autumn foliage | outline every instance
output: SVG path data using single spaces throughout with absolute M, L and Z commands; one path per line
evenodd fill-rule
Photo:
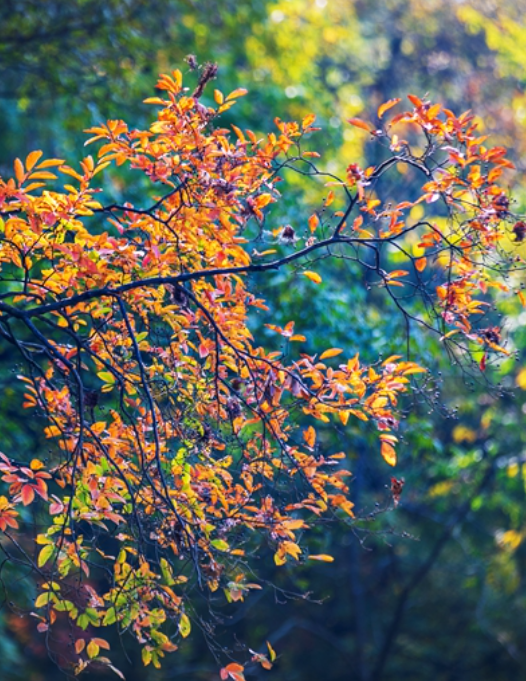
M 40 590 L 32 611 L 43 636 L 60 627 L 72 627 L 75 655 L 59 660 L 79 672 L 95 662 L 112 667 L 103 630 L 110 626 L 131 633 L 142 646 L 143 663 L 156 665 L 190 633 L 194 616 L 192 590 L 238 602 L 259 586 L 250 558 L 270 547 L 277 566 L 310 558 L 330 562 L 331 556 L 309 554 L 299 538 L 322 514 L 354 518 L 344 452 L 326 451 L 318 442 L 317 425 L 360 419 L 379 431 L 378 454 L 395 466 L 400 395 L 417 387 L 427 371 L 400 353 L 366 367 L 357 348 L 319 348 L 317 355 L 301 350 L 306 338 L 291 320 L 281 327 L 251 284 L 250 275 L 288 268 L 291 287 L 298 275 L 308 279 L 313 295 L 325 285 L 316 263 L 335 254 L 360 263 L 408 322 L 423 325 L 460 362 L 485 370 L 490 358 L 507 353 L 499 325 L 492 319 L 492 291 L 514 292 L 502 276 L 512 267 L 508 253 L 526 232 L 514 215 L 501 175 L 511 167 L 504 150 L 478 135 L 471 113 L 459 115 L 411 95 L 409 110 L 389 117 L 400 99 L 381 105 L 374 125 L 355 118 L 348 121 L 384 147 L 384 161 L 366 169 L 351 161 L 345 178 L 332 178 L 316 166 L 314 114 L 299 123 L 276 120 L 276 130 L 266 135 L 221 125 L 220 118 L 247 91 L 214 92 L 215 107 L 200 101 L 215 71 L 207 69 L 194 90 L 183 87 L 180 71 L 159 78 L 160 96 L 145 100 L 160 110 L 149 130 L 135 130 L 122 120 L 111 120 L 88 131 L 99 152 L 71 166 L 61 159 L 44 159 L 38 150 L 14 162 L 14 177 L 0 179 L 1 274 L 0 337 L 17 350 L 24 364 L 25 410 L 42 421 L 50 452 L 27 461 L 8 451 L 1 456 L 0 469 L 5 488 L 0 504 L 0 528 L 8 556 L 33 568 Z M 270 204 L 279 204 L 282 175 L 295 168 L 328 185 L 321 209 L 291 225 L 273 225 L 270 248 L 261 250 L 262 230 Z M 99 176 L 117 167 L 131 171 L 138 201 L 120 204 L 104 199 Z M 403 166 L 415 167 L 422 179 L 415 196 L 380 199 L 383 177 Z M 264 348 L 253 336 L 248 318 L 255 309 L 267 315 L 267 328 L 293 345 L 287 354 Z M 221 678 L 242 681 L 244 667 L 236 659 L 221 669 Z M 269 669 L 276 655 L 270 646 L 250 659 Z M 24 530 L 34 522 L 29 510 L 38 511 L 39 531 L 35 537 Z M 395 506 L 404 483 L 393 478 Z M 410 306 L 416 299 L 425 303 L 426 313 Z M 409 217 L 414 206 L 422 206 L 420 218 Z

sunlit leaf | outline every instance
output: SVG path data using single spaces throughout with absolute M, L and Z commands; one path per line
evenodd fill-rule
M 307 278 L 313 282 L 317 284 L 321 283 L 322 279 L 320 275 L 314 272 L 310 271 L 305 271 L 301 273 Z

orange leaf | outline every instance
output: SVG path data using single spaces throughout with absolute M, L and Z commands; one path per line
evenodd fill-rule
M 415 107 L 419 108 L 422 107 L 422 101 L 417 97 L 413 95 L 409 94 L 407 97 Z
M 35 151 L 29 153 L 27 157 L 26 156 L 26 160 L 25 164 L 28 171 L 30 171 L 40 158 L 42 156 L 43 152 L 39 150 L 35 150 Z
M 227 680 L 229 676 L 237 681 L 239 679 L 242 681 L 244 681 L 244 676 L 243 674 L 244 668 L 242 665 L 235 663 L 230 663 L 225 667 L 220 670 L 220 676 L 223 681 Z
M 347 122 L 354 126 L 362 129 L 370 133 L 374 130 L 373 129 L 370 125 L 358 118 L 352 118 L 347 120 Z
M 397 462 L 396 452 L 392 445 L 385 441 L 382 441 L 381 446 L 381 454 L 385 461 L 391 466 L 395 466 Z
M 56 175 L 50 172 L 46 171 L 36 171 L 29 176 L 29 179 L 57 179 Z
M 418 271 L 421 272 L 426 268 L 427 262 L 427 258 L 423 257 L 419 258 L 415 261 L 415 266 Z
M 108 650 L 110 649 L 110 645 L 106 640 L 99 638 L 93 638 L 92 641 L 101 648 Z
M 320 359 L 321 360 L 337 356 L 343 352 L 343 350 L 339 348 L 333 348 L 325 351 L 321 354 Z
M 331 556 L 326 554 L 319 554 L 317 555 L 309 555 L 308 558 L 312 560 L 315 560 L 325 562 L 333 562 L 335 558 Z
M 19 158 L 16 158 L 14 162 L 14 167 L 16 178 L 20 185 L 24 180 L 25 178 L 25 173 L 23 164 Z
M 305 441 L 310 448 L 313 448 L 315 444 L 316 440 L 316 433 L 315 429 L 311 426 L 309 426 L 307 430 L 303 432 L 303 437 Z
M 38 169 L 43 169 L 45 168 L 58 166 L 63 164 L 65 160 L 61 159 L 49 159 L 44 161 L 37 166 Z
M 317 215 L 313 214 L 308 220 L 308 221 L 309 228 L 312 234 L 315 231 L 319 224 L 319 219 Z
M 402 100 L 399 98 L 393 98 L 384 103 L 379 107 L 377 112 L 378 118 L 382 118 L 383 114 L 394 106 Z

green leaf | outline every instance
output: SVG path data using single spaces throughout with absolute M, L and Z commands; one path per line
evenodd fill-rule
M 152 659 L 152 655 L 151 651 L 147 648 L 143 648 L 142 651 L 142 659 L 144 666 L 146 666 L 150 663 Z
M 175 585 L 175 580 L 174 580 L 171 566 L 165 558 L 161 558 L 160 563 L 161 570 L 164 582 L 169 586 Z
M 184 613 L 182 613 L 181 618 L 179 622 L 179 630 L 183 638 L 185 638 L 190 634 L 191 630 L 191 624 L 188 616 Z
M 110 607 L 107 611 L 103 619 L 103 624 L 104 626 L 108 626 L 114 624 L 116 621 L 116 612 L 114 607 Z
M 224 540 L 220 539 L 216 539 L 212 541 L 211 540 L 211 545 L 218 550 L 223 551 L 228 551 L 230 547 L 228 543 Z
M 89 625 L 89 619 L 87 615 L 83 614 L 78 617 L 77 622 L 77 626 L 83 630 L 87 630 L 86 629 Z
M 38 608 L 48 604 L 53 594 L 52 593 L 48 591 L 49 592 L 42 593 L 38 596 L 35 602 L 35 607 Z
M 53 544 L 48 544 L 42 548 L 42 549 L 39 553 L 37 561 L 38 567 L 43 567 L 52 555 L 55 548 Z

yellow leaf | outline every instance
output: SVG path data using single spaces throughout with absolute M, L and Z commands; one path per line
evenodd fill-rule
M 186 613 L 182 613 L 179 623 L 178 627 L 182 637 L 187 638 L 191 631 L 191 624 L 189 618 Z
M 41 593 L 37 598 L 35 602 L 35 608 L 39 608 L 43 606 L 44 605 L 48 604 L 51 597 L 51 593 L 49 592 L 44 592 L 46 593 Z
M 282 551 L 278 550 L 274 555 L 274 561 L 277 566 L 280 566 L 286 563 L 286 557 L 284 553 Z
M 96 658 L 99 652 L 99 647 L 94 641 L 90 641 L 87 646 L 87 653 L 89 658 L 91 659 Z
M 143 99 L 143 103 L 150 104 L 155 104 L 164 106 L 167 102 L 161 98 L 157 97 L 151 97 L 144 100 Z
M 393 363 L 402 358 L 402 356 L 400 355 L 391 355 L 393 356 L 389 356 L 386 360 L 382 362 L 382 366 Z
M 285 553 L 292 556 L 297 561 L 301 553 L 301 548 L 294 542 L 290 541 L 286 541 L 282 543 L 282 547 Z
M 380 437 L 381 441 L 386 441 L 392 443 L 394 443 L 398 442 L 398 438 L 395 436 L 391 434 L 382 434 Z
M 331 556 L 326 554 L 319 554 L 317 555 L 309 555 L 308 558 L 312 560 L 315 560 L 325 562 L 333 562 L 335 558 Z
M 232 100 L 232 99 L 246 95 L 248 92 L 248 90 L 244 88 L 240 88 L 236 89 L 227 96 L 226 101 Z
M 338 348 L 333 348 L 327 350 L 322 353 L 319 359 L 322 360 L 334 357 L 342 353 L 343 351 L 342 349 Z
M 304 271 L 302 274 L 310 280 L 315 283 L 318 284 L 322 282 L 322 279 L 320 275 L 314 272 L 310 271 Z
M 392 445 L 385 441 L 382 441 L 381 446 L 381 454 L 385 461 L 391 466 L 395 466 L 397 462 L 396 452 Z
M 152 653 L 150 649 L 146 647 L 142 649 L 142 661 L 144 665 L 144 666 L 148 666 L 150 663 L 152 659 Z
M 54 551 L 54 545 L 50 544 L 43 547 L 39 553 L 37 563 L 39 567 L 43 567 L 52 555 Z
M 46 436 L 48 438 L 60 436 L 62 432 L 59 427 L 55 425 L 51 425 L 51 426 L 46 427 L 44 431 Z
M 516 378 L 516 382 L 517 386 L 521 388 L 522 390 L 526 390 L 526 368 L 522 368 L 518 373 Z
M 316 115 L 313 113 L 311 113 L 306 116 L 303 119 L 302 123 L 302 127 L 304 130 L 310 126 L 316 119 Z

